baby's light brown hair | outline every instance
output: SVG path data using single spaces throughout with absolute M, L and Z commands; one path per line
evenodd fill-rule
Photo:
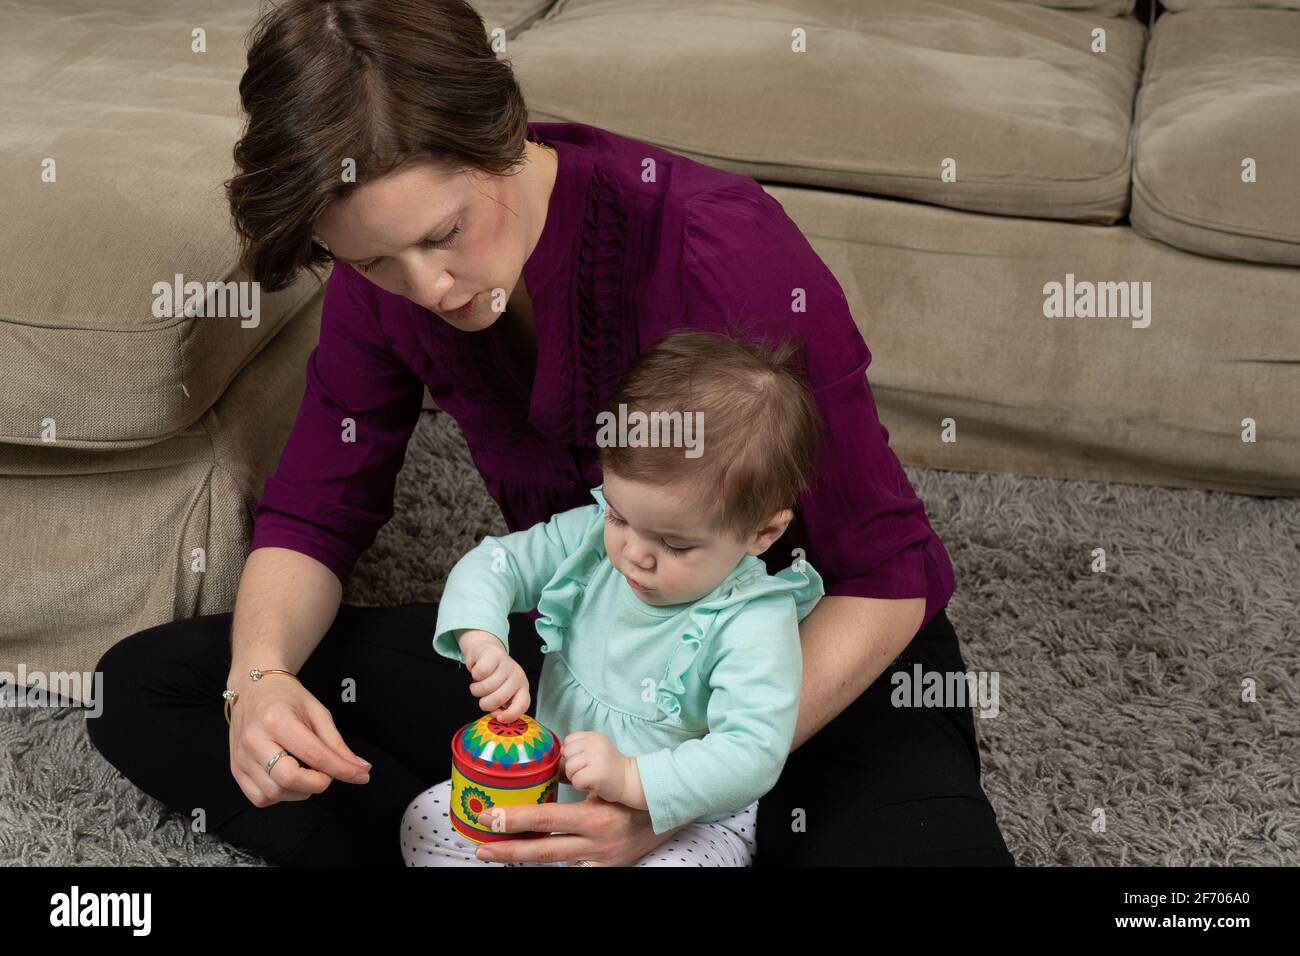
M 702 456 L 689 458 L 682 447 L 606 446 L 599 450 L 602 471 L 626 479 L 674 489 L 682 500 L 698 502 L 710 517 L 700 531 L 729 535 L 739 542 L 757 530 L 776 512 L 793 507 L 813 476 L 824 436 L 824 423 L 808 387 L 799 344 L 795 340 L 770 345 L 707 331 L 687 330 L 670 333 L 636 357 L 617 382 L 606 408 L 616 418 L 621 403 L 631 412 L 701 413 L 704 437 Z

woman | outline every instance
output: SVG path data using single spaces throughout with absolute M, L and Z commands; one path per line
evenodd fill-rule
M 583 124 L 531 124 L 509 64 L 493 55 L 479 15 L 459 0 L 290 1 L 268 11 L 255 28 L 240 92 L 249 119 L 228 191 L 249 274 L 274 291 L 305 267 L 331 262 L 318 345 L 308 359 L 306 392 L 275 475 L 266 480 L 234 612 L 159 625 L 128 638 L 104 655 L 105 714 L 90 725 L 95 746 L 137 785 L 179 812 L 204 808 L 209 829 L 277 864 L 398 864 L 401 814 L 413 797 L 446 775 L 450 733 L 477 712 L 463 675 L 431 650 L 436 604 L 373 609 L 340 605 L 342 583 L 392 512 L 394 482 L 420 411 L 424 385 L 461 427 L 476 465 L 512 532 L 584 503 L 602 478 L 596 463 L 596 416 L 630 359 L 674 328 L 714 329 L 756 338 L 799 337 L 829 440 L 812 485 L 787 531 L 763 557 L 771 572 L 804 556 L 823 574 L 827 595 L 801 625 L 805 677 L 794 747 L 777 786 L 760 801 L 757 865 L 1011 863 L 981 782 L 971 709 L 891 707 L 888 668 L 964 671 L 957 639 L 943 609 L 953 591 L 953 570 L 879 424 L 865 373 L 870 358 L 836 281 L 777 203 L 752 181 Z M 496 860 L 626 865 L 661 843 L 644 812 L 595 799 L 509 811 L 505 829 L 563 834 L 493 846 Z M 535 687 L 541 660 L 532 614 L 512 616 L 511 642 Z M 225 722 L 222 692 L 237 694 Z

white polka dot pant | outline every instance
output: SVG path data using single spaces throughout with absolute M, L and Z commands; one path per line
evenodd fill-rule
M 401 851 L 407 866 L 568 866 L 572 861 L 553 863 L 507 863 L 480 860 L 474 855 L 478 845 L 467 840 L 454 830 L 448 818 L 452 782 L 448 779 L 423 792 L 408 806 L 401 824 Z M 690 824 L 636 862 L 634 866 L 669 866 L 740 867 L 751 866 L 756 847 L 757 800 L 742 810 L 716 822 Z

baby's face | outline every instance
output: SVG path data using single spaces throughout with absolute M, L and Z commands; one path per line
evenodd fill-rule
M 692 602 L 714 590 L 747 553 L 759 554 L 770 544 L 754 534 L 744 542 L 703 530 L 702 521 L 707 512 L 696 503 L 679 501 L 674 490 L 620 478 L 606 471 L 602 491 L 607 505 L 604 535 L 605 550 L 613 566 L 626 577 L 634 595 L 649 605 L 670 605 Z

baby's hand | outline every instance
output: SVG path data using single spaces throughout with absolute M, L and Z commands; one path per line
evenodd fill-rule
M 628 795 L 628 772 L 635 772 L 633 759 L 623 756 L 606 736 L 598 732 L 573 732 L 563 739 L 565 772 L 571 785 L 579 791 L 594 793 L 608 801 L 622 803 Z
M 484 711 L 495 712 L 494 717 L 504 722 L 512 721 L 526 713 L 531 701 L 528 688 L 528 679 L 521 666 L 507 654 L 504 644 L 499 638 L 486 631 L 467 629 L 460 636 L 458 642 L 473 681 L 470 686 L 471 693 L 480 699 L 480 706 Z

